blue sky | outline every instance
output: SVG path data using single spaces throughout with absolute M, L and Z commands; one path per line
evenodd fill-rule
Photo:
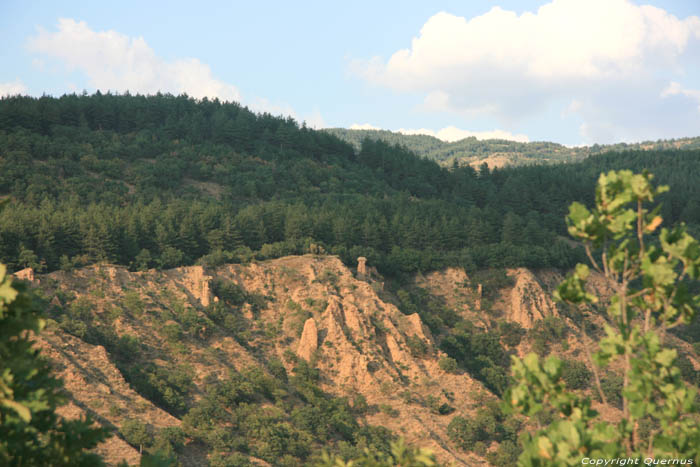
M 158 91 L 237 100 L 255 110 L 290 115 L 315 127 L 348 127 L 359 125 L 395 130 L 431 132 L 445 139 L 498 136 L 530 141 L 547 140 L 571 145 L 700 136 L 700 1 L 652 0 L 647 3 L 625 0 L 371 2 L 118 2 L 4 1 L 0 5 L 0 93 L 53 94 L 100 90 L 152 93 Z

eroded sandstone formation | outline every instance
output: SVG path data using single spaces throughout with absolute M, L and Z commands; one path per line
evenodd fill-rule
M 550 294 L 545 291 L 535 275 L 530 270 L 523 268 L 510 270 L 509 275 L 516 281 L 510 294 L 508 306 L 506 311 L 509 320 L 517 322 L 525 329 L 533 328 L 534 322 L 547 316 L 552 315 L 557 316 L 558 312 Z
M 299 357 L 309 361 L 318 347 L 318 333 L 315 321 L 313 318 L 308 318 L 305 323 L 298 347 L 297 354 Z
M 367 274 L 366 259 L 365 257 L 358 257 L 357 261 L 358 261 L 357 271 L 358 275 L 362 276 L 366 276 Z
M 14 275 L 17 279 L 22 280 L 26 280 L 32 282 L 35 280 L 35 277 L 33 268 L 29 267 L 24 269 L 23 269 L 14 273 Z
M 461 465 L 478 464 L 481 460 L 455 447 L 446 432 L 451 418 L 436 414 L 425 402 L 430 397 L 438 397 L 440 403 L 447 403 L 463 416 L 474 416 L 473 394 L 489 394 L 482 384 L 465 372 L 449 373 L 440 368 L 439 361 L 444 355 L 418 313 L 405 315 L 389 300 L 378 294 L 375 282 L 360 276 L 360 272 L 381 278 L 359 260 L 357 275 L 334 256 L 305 255 L 287 257 L 249 264 L 233 264 L 205 270 L 200 265 L 161 271 L 130 272 L 122 267 L 105 267 L 102 274 L 91 268 L 51 274 L 53 281 L 37 281 L 49 287 L 52 282 L 91 301 L 96 313 L 118 309 L 126 310 L 111 322 L 117 336 L 133 336 L 155 355 L 174 355 L 175 362 L 153 360 L 154 365 L 182 365 L 193 369 L 194 398 L 201 397 L 208 381 L 252 367 L 264 368 L 269 359 L 280 359 L 290 375 L 296 363 L 283 357 L 290 350 L 300 358 L 313 362 L 319 372 L 322 389 L 338 396 L 350 398 L 361 393 L 372 407 L 390 407 L 391 411 L 375 411 L 364 416 L 366 423 L 384 426 L 405 437 L 408 442 L 433 449 L 441 461 Z M 501 291 L 506 299 L 489 306 L 503 307 L 502 316 L 530 327 L 535 320 L 555 311 L 545 287 L 528 271 L 518 270 L 513 273 L 516 286 Z M 423 276 L 415 283 L 481 328 L 480 319 L 494 311 L 477 309 L 474 300 L 475 288 L 470 286 L 464 269 L 451 268 Z M 216 299 L 209 285 L 213 280 L 237 284 L 248 297 L 257 297 L 257 304 L 227 305 L 231 313 L 238 313 L 249 340 L 241 344 L 241 335 L 233 335 L 219 324 L 207 325 L 209 329 L 185 328 L 183 318 L 207 315 L 206 307 Z M 90 391 L 71 391 L 77 408 L 96 404 L 94 393 L 105 401 L 105 407 L 115 404 L 121 408 L 124 403 L 111 399 L 127 395 L 114 383 L 101 382 L 86 386 Z M 182 349 L 172 354 L 172 340 L 161 331 L 165 324 L 169 328 L 181 327 L 182 339 L 175 344 Z M 87 379 L 74 371 L 64 375 L 77 384 L 86 384 Z M 411 348 L 419 338 L 428 349 L 417 355 Z M 107 363 L 86 362 L 82 367 L 103 366 Z M 136 461 L 132 452 L 123 451 L 129 462 Z M 85 351 L 98 356 L 103 351 Z M 114 446 L 116 453 L 125 447 Z M 148 401 L 138 402 L 145 408 Z
M 185 273 L 182 278 L 183 285 L 192 295 L 196 299 L 200 302 L 203 307 L 207 307 L 212 301 L 213 297 L 210 286 L 210 282 L 212 277 L 206 274 L 202 266 L 190 266 L 190 267 L 179 268 Z

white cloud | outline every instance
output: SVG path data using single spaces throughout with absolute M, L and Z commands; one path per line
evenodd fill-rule
M 513 134 L 507 131 L 497 129 L 490 131 L 472 131 L 460 129 L 453 126 L 448 126 L 436 132 L 432 130 L 423 128 L 419 129 L 399 129 L 397 132 L 408 135 L 422 134 L 426 135 L 433 136 L 444 141 L 451 142 L 458 141 L 470 137 L 474 137 L 479 140 L 496 139 L 500 139 L 521 142 L 529 142 L 528 136 L 524 134 Z
M 5 96 L 11 96 L 21 94 L 25 94 L 27 90 L 26 86 L 18 79 L 12 82 L 0 83 L 0 97 Z
M 142 37 L 133 38 L 115 31 L 95 31 L 89 28 L 86 22 L 63 18 L 58 20 L 58 30 L 52 33 L 41 28 L 37 35 L 29 39 L 28 46 L 31 51 L 43 54 L 61 60 L 71 70 L 77 69 L 85 73 L 89 79 L 90 85 L 97 89 L 148 94 L 160 92 L 177 94 L 184 93 L 196 98 L 213 97 L 229 101 L 240 100 L 240 95 L 236 87 L 214 78 L 209 66 L 195 58 L 186 58 L 167 61 L 157 56 Z
M 507 131 L 497 129 L 490 131 L 471 131 L 462 129 L 452 126 L 448 126 L 437 131 L 430 129 L 423 128 L 415 129 L 406 129 L 402 128 L 393 131 L 406 135 L 426 135 L 434 137 L 447 142 L 452 142 L 461 140 L 470 137 L 474 137 L 479 140 L 496 139 L 501 139 L 522 142 L 529 142 L 528 136 L 524 134 L 513 134 Z M 383 130 L 383 128 L 367 123 L 362 124 L 353 124 L 348 128 L 351 130 Z
M 79 70 L 87 76 L 92 87 L 98 90 L 150 94 L 159 92 L 177 94 L 185 93 L 194 98 L 218 98 L 225 101 L 241 101 L 253 111 L 261 113 L 265 112 L 278 116 L 290 116 L 299 122 L 306 121 L 311 128 L 322 128 L 325 124 L 319 110 L 315 109 L 306 119 L 298 115 L 291 106 L 285 103 L 276 103 L 264 98 L 255 98 L 244 100 L 236 87 L 214 77 L 209 66 L 195 58 L 184 58 L 168 61 L 158 56 L 142 37 L 131 37 L 115 31 L 94 31 L 85 22 L 63 18 L 58 21 L 57 32 L 51 32 L 40 29 L 37 35 L 29 39 L 28 48 L 32 51 L 60 60 L 71 70 Z M 42 70 L 46 67 L 43 59 L 34 59 L 35 66 Z M 75 84 L 67 84 L 69 90 L 76 91 Z
M 583 105 L 581 101 L 576 99 L 572 99 L 568 106 L 564 109 L 562 110 L 561 114 L 562 118 L 566 117 L 572 114 L 574 114 L 578 112 L 582 109 Z
M 425 135 L 435 137 L 437 138 L 437 133 L 433 130 L 424 128 L 414 129 L 407 129 L 401 128 L 397 130 L 396 129 L 396 133 L 400 133 L 406 135 Z M 349 129 L 353 129 L 352 127 Z
M 321 114 L 320 109 L 314 108 L 311 113 L 306 117 L 304 121 L 306 122 L 307 126 L 313 129 L 317 129 L 327 128 L 328 126 Z
M 257 98 L 247 105 L 252 111 L 260 113 L 268 113 L 275 116 L 291 117 L 301 125 L 304 121 L 308 127 L 314 129 L 321 129 L 327 126 L 318 108 L 314 108 L 310 114 L 300 116 L 289 104 L 283 103 L 275 103 L 265 98 Z
M 700 90 L 690 89 L 683 88 L 682 85 L 676 82 L 672 82 L 661 92 L 660 97 L 664 98 L 672 96 L 684 96 L 693 100 L 697 101 L 698 105 L 698 109 L 700 112 Z
M 379 58 L 351 62 L 351 69 L 370 82 L 402 92 L 423 94 L 423 109 L 441 112 L 455 112 L 461 115 L 495 117 L 510 127 L 514 121 L 542 114 L 554 104 L 564 116 L 576 114 L 584 118 L 590 130 L 593 124 L 588 119 L 629 101 L 646 102 L 627 109 L 630 113 L 648 109 L 651 101 L 668 111 L 667 105 L 659 102 L 662 86 L 658 80 L 661 75 L 682 75 L 692 62 L 692 55 L 700 52 L 700 18 L 693 16 L 680 19 L 659 8 L 647 5 L 639 6 L 628 0 L 553 0 L 534 12 L 516 13 L 495 7 L 483 15 L 469 19 L 441 12 L 428 19 L 408 48 L 396 51 L 387 61 Z M 621 115 L 619 120 L 609 122 L 607 137 L 614 138 L 640 134 L 642 129 L 631 125 L 637 117 L 627 118 Z
M 296 114 L 291 106 L 285 103 L 274 103 L 266 98 L 257 98 L 248 104 L 248 107 L 252 110 L 259 113 L 268 113 L 275 116 L 290 116 L 293 118 L 298 119 Z
M 352 124 L 349 128 L 349 129 L 354 130 L 382 130 L 382 128 L 374 126 L 368 123 L 363 123 L 365 124 Z

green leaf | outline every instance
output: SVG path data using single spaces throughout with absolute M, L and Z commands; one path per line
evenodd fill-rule
M 675 349 L 662 349 L 656 356 L 654 360 L 664 367 L 670 367 L 673 363 L 677 356 L 677 353 Z
M 11 280 L 6 275 L 6 267 L 4 264 L 0 264 L 0 302 L 8 304 L 15 300 L 17 295 L 17 291 L 13 288 L 11 284 Z
M 6 399 L 0 399 L 0 405 L 7 407 L 15 411 L 20 417 L 24 422 L 29 423 L 31 420 L 31 411 L 27 407 L 20 403 L 12 400 Z

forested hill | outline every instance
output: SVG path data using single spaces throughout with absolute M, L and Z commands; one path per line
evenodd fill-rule
M 462 165 L 469 164 L 476 167 L 486 162 L 490 167 L 515 166 L 548 163 L 571 162 L 579 161 L 591 155 L 612 152 L 647 150 L 700 149 L 700 137 L 629 144 L 623 143 L 611 145 L 596 145 L 585 147 L 570 147 L 550 142 L 532 142 L 524 143 L 499 139 L 477 140 L 474 136 L 453 142 L 446 142 L 428 135 L 409 135 L 383 130 L 351 130 L 338 128 L 324 130 L 352 144 L 359 149 L 362 141 L 366 138 L 384 141 L 391 144 L 403 146 L 419 155 L 438 162 L 443 165 L 450 166 L 455 163 Z
M 570 267 L 581 254 L 559 238 L 567 233 L 562 219 L 571 200 L 591 200 L 590 188 L 601 170 L 613 168 L 652 169 L 660 182 L 674 185 L 664 207 L 666 219 L 700 222 L 699 188 L 700 160 L 699 151 L 635 151 L 589 158 L 580 164 L 475 171 L 470 166 L 446 169 L 405 149 L 379 141 L 365 140 L 359 150 L 326 132 L 300 127 L 294 120 L 253 113 L 237 104 L 164 95 L 145 96 L 97 94 L 56 98 L 13 97 L 0 99 L 0 195 L 10 198 L 0 216 L 0 260 L 15 270 L 29 265 L 39 270 L 67 269 L 99 261 L 118 263 L 135 269 L 172 267 L 197 262 L 213 264 L 323 251 L 339 255 L 349 265 L 362 255 L 388 275 L 460 265 L 468 269 L 511 266 Z
M 420 134 L 410 135 L 384 130 L 369 130 L 355 129 L 333 128 L 327 128 L 322 130 L 351 144 L 358 150 L 360 150 L 363 140 L 368 139 L 387 142 L 392 145 L 396 145 L 403 146 L 421 156 L 436 160 L 438 160 L 430 155 L 439 151 L 450 144 L 433 136 Z

